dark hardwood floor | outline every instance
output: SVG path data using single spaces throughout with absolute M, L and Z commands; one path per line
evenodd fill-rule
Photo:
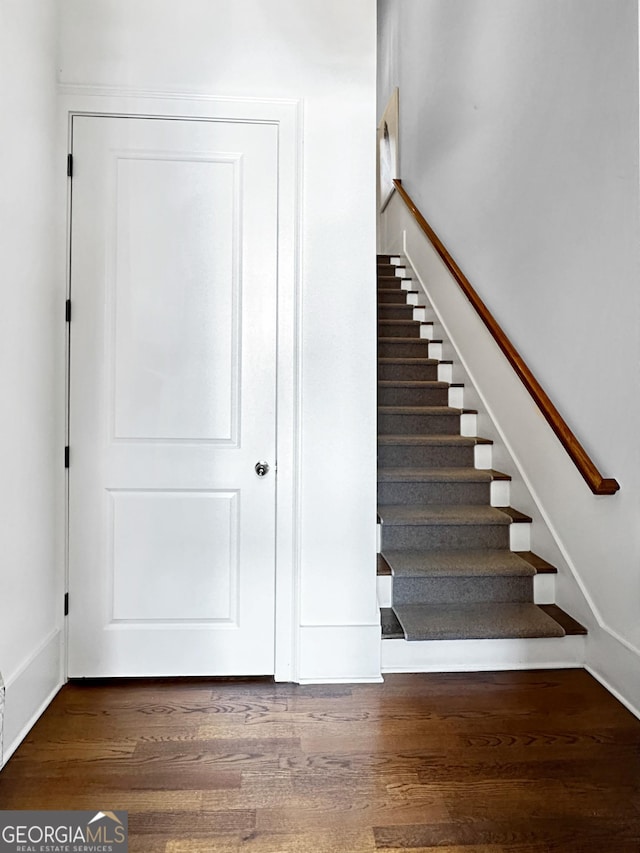
M 640 849 L 640 722 L 583 670 L 537 672 L 387 676 L 384 684 L 305 687 L 261 681 L 144 681 L 66 685 L 0 775 L 0 809 L 128 809 L 131 851 L 142 853 L 358 853 L 518 851 L 522 853 L 638 853 Z

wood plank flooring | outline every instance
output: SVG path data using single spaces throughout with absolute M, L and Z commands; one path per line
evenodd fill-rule
M 583 670 L 560 671 L 386 676 L 384 684 L 304 687 L 261 680 L 137 681 L 66 685 L 0 775 L 0 809 L 128 809 L 131 853 L 432 853 L 517 851 L 521 853 L 640 853 L 640 722 Z

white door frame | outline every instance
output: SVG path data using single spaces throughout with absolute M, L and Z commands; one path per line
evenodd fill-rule
M 300 240 L 302 144 L 301 105 L 297 100 L 211 98 L 188 94 L 119 90 L 88 87 L 60 86 L 61 124 L 59 137 L 60 162 L 64 162 L 70 149 L 72 119 L 74 115 L 108 116 L 238 121 L 275 124 L 278 129 L 278 229 L 276 411 L 277 486 L 276 491 L 275 680 L 280 681 L 298 681 L 299 600 L 299 536 L 300 522 L 299 499 L 300 443 L 300 286 Z M 70 292 L 70 254 L 71 188 L 68 180 L 65 194 L 67 199 L 65 273 L 67 299 Z M 69 521 L 68 476 L 66 486 L 66 568 L 65 589 L 68 589 L 68 541 Z M 67 379 L 66 396 L 66 433 L 68 437 L 69 388 Z M 66 376 L 69 372 L 69 352 L 67 335 Z

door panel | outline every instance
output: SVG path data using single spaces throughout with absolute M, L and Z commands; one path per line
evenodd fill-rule
M 114 377 L 114 437 L 127 439 L 198 440 L 232 441 L 235 436 L 239 381 L 239 265 L 234 263 L 239 241 L 239 157 L 213 162 L 137 157 L 118 158 L 116 183 L 117 269 L 111 283 L 116 292 L 107 294 L 114 304 L 114 325 L 110 356 Z M 193 188 L 189 204 L 181 206 L 177 222 L 167 215 L 165 198 L 182 198 L 187 187 Z M 153 240 L 153 251 L 148 251 L 150 234 Z M 179 228 L 179 243 L 177 247 L 175 228 Z
M 72 192 L 70 415 L 69 675 L 96 676 L 274 673 L 275 487 L 275 358 L 277 246 L 277 128 L 269 124 L 95 117 L 80 116 L 73 121 L 74 174 Z M 258 459 L 270 462 L 271 473 L 260 479 L 253 468 Z
M 238 618 L 237 584 L 238 580 L 238 496 L 237 492 L 110 490 L 112 517 L 109 571 L 113 580 L 113 607 L 112 622 L 131 623 L 164 620 L 217 622 L 237 626 Z M 157 566 L 181 566 L 181 572 L 157 573 Z M 154 578 L 153 596 L 149 595 L 149 578 Z

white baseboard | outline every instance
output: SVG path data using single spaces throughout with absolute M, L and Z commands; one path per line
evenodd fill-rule
M 494 640 L 446 640 L 410 642 L 401 639 L 381 641 L 382 674 L 397 672 L 464 672 L 506 670 L 549 669 L 584 667 L 585 653 L 584 636 L 569 636 L 561 639 L 555 638 Z
M 8 678 L 6 682 L 3 741 L 3 767 L 58 692 L 63 683 L 62 633 L 61 629 L 55 629 L 41 644 L 14 675 Z
M 328 678 L 324 679 L 320 678 L 305 679 L 301 678 L 297 683 L 303 686 L 307 685 L 338 684 L 378 683 L 383 683 L 384 680 L 381 674 L 378 676 L 364 677 Z
M 640 719 L 640 656 L 618 640 L 608 631 L 598 626 L 589 627 L 586 648 L 586 659 L 585 668 L 595 678 L 634 715 Z
M 317 626 L 303 626 L 300 630 L 300 639 L 297 681 L 302 684 L 323 683 L 377 682 L 381 680 L 380 667 L 380 623 L 368 625 Z

